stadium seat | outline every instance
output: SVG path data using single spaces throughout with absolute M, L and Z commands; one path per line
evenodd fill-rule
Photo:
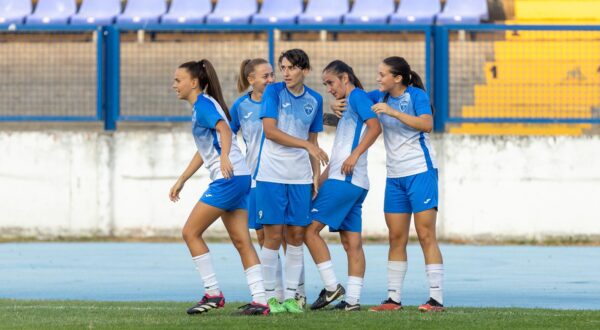
M 121 0 L 84 0 L 77 14 L 72 16 L 70 21 L 71 25 L 108 25 L 112 24 L 121 11 Z
M 354 4 L 350 12 L 344 16 L 344 24 L 385 24 L 395 9 L 395 5 L 394 0 L 355 0 Z
M 391 24 L 431 24 L 434 22 L 435 16 L 441 12 L 441 4 L 439 0 L 402 0 L 396 13 L 391 16 L 390 21 Z
M 32 5 L 30 1 L 16 0 L 0 0 L 0 25 L 9 24 L 22 24 L 24 20 L 27 15 L 31 14 L 32 10 Z
M 76 4 L 75 0 L 39 0 L 35 9 L 35 12 L 26 18 L 26 24 L 31 25 L 65 25 L 68 23 L 69 17 L 76 13 Z
M 158 23 L 160 16 L 164 14 L 167 9 L 165 0 L 128 0 L 126 7 L 123 13 L 117 17 L 117 24 L 128 25 L 139 25 L 154 24 Z
M 207 15 L 211 13 L 212 7 L 211 0 L 173 0 L 168 13 L 162 16 L 161 21 L 162 24 L 203 24 Z
M 216 5 L 214 12 L 207 17 L 207 24 L 249 24 L 251 16 L 257 12 L 257 5 L 256 0 L 219 0 Z
M 312 0 L 309 1 L 305 12 L 299 16 L 298 20 L 299 24 L 340 24 L 344 14 L 348 13 L 349 9 L 349 4 L 348 0 Z
M 487 0 L 448 0 L 445 5 L 443 12 L 437 15 L 437 23 L 442 24 L 477 24 L 481 22 L 481 20 L 487 20 L 489 16 L 487 4 Z
M 295 24 L 297 17 L 303 12 L 303 5 L 302 0 L 263 0 L 261 11 L 253 16 L 252 21 L 253 24 Z

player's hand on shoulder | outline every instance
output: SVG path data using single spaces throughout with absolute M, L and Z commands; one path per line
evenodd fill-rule
M 347 108 L 347 100 L 345 99 L 336 99 L 335 101 L 330 104 L 330 108 L 335 115 L 339 118 L 341 118 L 343 114 L 344 110 L 345 112 Z

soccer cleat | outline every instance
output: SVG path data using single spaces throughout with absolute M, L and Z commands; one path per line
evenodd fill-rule
M 304 309 L 306 305 L 306 297 L 302 296 L 297 293 L 296 292 L 295 298 L 297 302 L 300 307 L 300 308 Z
M 444 306 L 434 299 L 433 298 L 429 298 L 429 299 L 426 303 L 419 306 L 418 310 L 422 312 L 442 312 L 446 310 Z
M 210 296 L 206 293 L 204 296 L 196 305 L 192 307 L 187 310 L 187 314 L 191 315 L 195 314 L 199 314 L 207 312 L 212 309 L 215 309 L 224 307 L 225 301 L 224 297 L 222 293 L 217 296 Z
M 290 299 L 285 300 L 283 304 L 282 305 L 288 313 L 303 313 L 304 311 L 300 306 L 297 301 L 297 300 L 293 298 L 288 298 Z
M 255 302 L 251 302 L 253 303 L 250 303 L 240 307 L 239 309 L 240 310 L 233 313 L 235 315 L 262 315 L 266 316 L 270 314 L 270 310 L 268 305 L 263 305 Z
M 388 299 L 384 301 L 378 306 L 374 306 L 370 308 L 369 307 L 369 311 L 377 312 L 384 311 L 395 311 L 400 310 L 402 309 L 402 305 L 400 302 L 396 302 L 390 298 L 388 298 Z
M 287 311 L 285 307 L 281 304 L 279 302 L 276 297 L 273 297 L 268 300 L 268 306 L 270 310 L 270 313 L 273 314 L 283 313 Z
M 344 295 L 345 291 L 344 287 L 339 283 L 334 291 L 327 291 L 326 289 L 322 289 L 316 301 L 311 305 L 310 309 L 315 310 L 320 309 L 328 305 L 332 302 L 338 299 Z
M 342 301 L 335 305 L 334 308 L 335 310 L 352 311 L 360 311 L 361 308 L 359 303 L 356 304 L 352 305 L 343 300 Z

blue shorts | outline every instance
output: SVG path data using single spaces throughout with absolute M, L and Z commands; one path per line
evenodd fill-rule
M 397 178 L 387 178 L 385 192 L 384 213 L 417 213 L 434 208 L 437 210 L 438 204 L 438 173 L 436 169 L 410 176 Z
M 203 203 L 228 211 L 239 209 L 247 209 L 248 198 L 247 196 L 250 190 L 251 179 L 251 175 L 244 175 L 242 176 L 235 176 L 230 179 L 218 179 L 210 183 L 208 188 L 204 193 L 200 199 Z
M 285 184 L 257 181 L 256 186 L 256 193 L 257 223 L 264 225 L 287 225 L 300 226 L 304 227 L 310 224 L 309 213 L 311 200 L 312 184 Z
M 251 188 L 250 192 L 248 196 L 248 228 L 250 229 L 259 230 L 263 228 L 262 224 L 257 223 L 256 198 L 256 188 Z
M 318 194 L 312 205 L 311 214 L 311 219 L 323 223 L 329 227 L 330 232 L 343 231 L 358 232 L 362 232 L 362 205 L 367 195 L 368 190 L 362 188 L 344 181 L 332 179 L 328 179 L 323 184 L 319 190 Z

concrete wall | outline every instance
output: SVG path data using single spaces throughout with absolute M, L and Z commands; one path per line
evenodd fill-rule
M 177 236 L 191 209 L 209 182 L 206 170 L 202 169 L 185 185 L 180 203 L 171 203 L 167 196 L 170 187 L 187 164 L 195 151 L 188 128 L 179 126 L 172 129 L 121 130 L 113 134 L 77 130 L 0 131 L 0 237 L 27 237 L 50 238 L 62 236 Z M 575 236 L 600 237 L 600 215 L 594 208 L 600 200 L 600 137 L 485 137 L 445 135 L 432 137 L 440 168 L 440 195 L 439 236 L 450 240 L 491 239 L 538 239 Z M 385 179 L 385 153 L 382 140 L 370 150 L 370 175 L 372 187 L 363 209 L 365 236 L 383 236 L 387 233 L 382 211 Z M 334 137 L 331 133 L 321 136 L 321 144 L 329 151 Z M 213 235 L 223 235 L 224 227 L 219 221 L 210 229 Z

